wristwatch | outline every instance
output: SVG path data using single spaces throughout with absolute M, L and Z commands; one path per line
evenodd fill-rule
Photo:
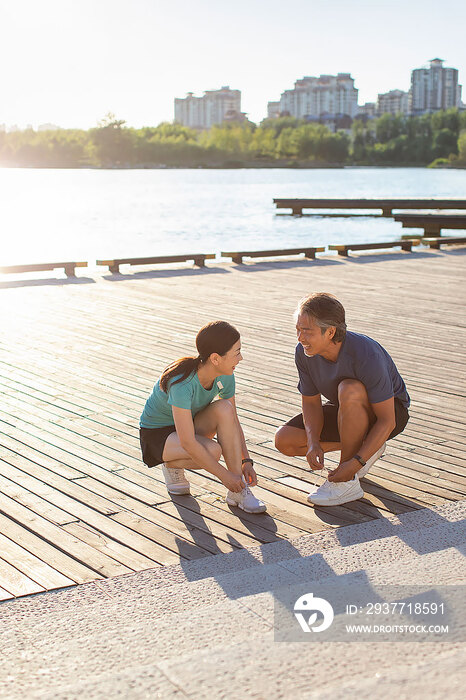
M 251 465 L 252 467 L 254 464 L 253 460 L 250 458 L 246 458 L 242 460 L 242 465 L 243 465 L 248 462 L 252 464 Z
M 366 460 L 365 462 L 359 454 L 356 454 L 354 457 L 361 465 L 363 468 L 366 464 Z

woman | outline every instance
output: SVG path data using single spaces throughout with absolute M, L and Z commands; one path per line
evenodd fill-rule
M 150 468 L 162 463 L 162 469 L 169 494 L 190 494 L 190 488 L 183 469 L 203 468 L 220 479 L 228 490 L 226 500 L 227 504 L 238 506 L 248 513 L 257 513 L 266 511 L 266 505 L 254 496 L 249 487 L 257 485 L 257 479 L 236 411 L 234 370 L 242 358 L 239 332 L 225 321 L 215 321 L 204 326 L 196 336 L 197 357 L 185 357 L 175 361 L 165 369 L 145 405 L 140 421 L 140 437 L 143 461 Z M 218 461 L 222 454 L 227 467 L 223 467 Z

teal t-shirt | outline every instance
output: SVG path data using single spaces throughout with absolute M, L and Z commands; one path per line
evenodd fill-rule
M 191 410 L 193 417 L 201 410 L 207 406 L 218 396 L 223 399 L 229 399 L 235 395 L 235 380 L 234 375 L 221 375 L 215 379 L 211 389 L 205 389 L 201 384 L 196 372 L 184 380 L 175 384 L 171 381 L 166 394 L 160 387 L 160 380 L 157 381 L 151 394 L 147 400 L 140 419 L 140 427 L 147 428 L 156 428 L 174 425 L 172 406 Z

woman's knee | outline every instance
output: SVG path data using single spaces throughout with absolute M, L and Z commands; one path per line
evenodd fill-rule
M 219 422 L 224 421 L 228 421 L 233 419 L 235 415 L 235 410 L 231 402 L 227 399 L 218 399 L 211 404 L 211 410 L 213 410 L 215 414 L 216 421 Z
M 366 389 L 363 383 L 355 379 L 343 379 L 338 386 L 338 399 L 340 406 L 346 402 L 351 402 L 358 401 L 362 403 L 368 403 L 368 397 Z
M 194 425 L 196 434 L 207 438 L 211 439 L 217 434 L 219 426 L 223 424 L 233 422 L 236 415 L 235 409 L 229 400 L 224 399 L 220 399 L 213 402 L 194 416 Z
M 213 440 L 209 440 L 207 444 L 206 443 L 206 447 L 211 456 L 218 462 L 221 457 L 222 453 L 222 449 L 219 443 Z
M 229 399 L 217 399 L 212 405 L 216 408 L 217 412 L 223 413 L 227 415 L 234 415 L 234 408 L 232 404 Z

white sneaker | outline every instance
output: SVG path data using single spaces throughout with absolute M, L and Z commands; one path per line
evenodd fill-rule
M 190 485 L 184 474 L 184 469 L 180 468 L 168 468 L 164 463 L 162 466 L 162 472 L 164 476 L 168 492 L 174 495 L 179 495 L 190 494 Z
M 227 491 L 226 503 L 232 506 L 236 506 L 249 513 L 261 513 L 266 511 L 266 504 L 254 496 L 254 495 L 248 486 L 245 486 L 241 492 L 237 492 Z
M 359 483 L 359 479 L 356 474 L 352 480 L 343 482 L 332 482 L 326 481 L 315 491 L 310 493 L 307 500 L 315 505 L 326 506 L 340 505 L 363 497 L 364 493 Z
M 361 479 L 367 474 L 369 470 L 379 458 L 383 456 L 386 448 L 386 441 L 378 451 L 373 454 L 367 461 L 365 466 L 360 469 L 357 473 L 358 478 Z

